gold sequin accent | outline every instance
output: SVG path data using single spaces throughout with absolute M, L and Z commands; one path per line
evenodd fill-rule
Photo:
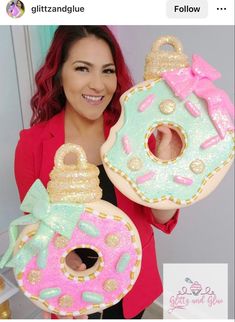
M 176 105 L 176 104 L 173 100 L 169 99 L 165 99 L 167 100 L 162 101 L 159 107 L 161 112 L 161 113 L 166 114 L 171 114 L 175 111 Z
M 17 274 L 17 279 L 20 280 L 23 278 L 23 273 L 21 272 Z
M 129 169 L 133 171 L 137 171 L 141 169 L 143 165 L 142 160 L 140 158 L 136 157 L 131 157 L 133 158 L 129 159 L 127 165 Z
M 130 278 L 133 280 L 135 276 L 135 273 L 134 272 L 130 272 Z
M 39 270 L 31 270 L 27 276 L 28 281 L 32 284 L 38 284 L 36 283 L 40 282 L 41 278 L 41 271 Z
M 66 237 L 62 236 L 57 236 L 59 237 L 56 237 L 54 244 L 56 248 L 59 248 L 57 249 L 63 248 L 67 246 L 69 241 Z
M 196 174 L 200 174 L 204 171 L 205 167 L 205 165 L 203 161 L 199 159 L 197 159 L 195 160 L 190 163 L 190 167 L 191 171 L 195 173 Z
M 114 279 L 107 279 L 104 283 L 103 287 L 105 291 L 110 292 L 116 290 L 118 287 L 118 282 Z
M 65 296 L 61 296 L 59 299 L 59 303 L 60 307 L 62 307 L 67 308 L 72 306 L 73 304 L 73 297 L 69 295 L 63 295 Z
M 25 244 L 22 240 L 19 244 L 18 248 L 21 249 L 24 245 Z
M 117 247 L 120 242 L 120 237 L 116 234 L 110 234 L 106 236 L 105 241 L 106 245 L 108 245 L 110 247 Z
M 153 43 L 151 52 L 146 56 L 145 64 L 144 77 L 145 80 L 155 79 L 159 79 L 162 73 L 168 71 L 189 66 L 188 58 L 183 52 L 183 48 L 181 42 L 177 38 L 173 36 L 168 35 L 159 38 Z M 169 51 L 170 50 L 164 50 L 161 48 L 165 45 L 169 45 L 173 47 L 173 50 Z

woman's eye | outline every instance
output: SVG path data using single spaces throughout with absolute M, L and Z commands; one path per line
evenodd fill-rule
M 104 69 L 104 71 L 103 72 L 107 74 L 115 74 L 116 72 L 116 70 L 112 68 L 107 68 L 109 69 Z
M 77 66 L 75 69 L 76 71 L 87 72 L 89 71 L 88 67 L 82 66 Z

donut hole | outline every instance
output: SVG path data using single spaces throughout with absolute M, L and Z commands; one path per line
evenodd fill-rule
M 85 264 L 87 269 L 88 269 L 94 266 L 96 262 L 97 262 L 99 257 L 96 251 L 88 248 L 78 248 L 73 251 L 81 258 L 81 259 L 84 264 Z
M 164 124 L 165 125 L 162 124 L 157 126 L 152 130 L 150 135 L 148 139 L 148 145 L 149 151 L 153 157 L 157 160 L 164 161 L 172 161 L 182 154 L 185 148 L 185 137 L 179 128 L 172 125 Z M 166 137 L 165 133 L 170 130 L 171 132 L 172 138 L 169 144 L 164 138 L 164 136 Z M 153 140 L 155 140 L 155 152 L 153 147 L 154 146 L 153 141 Z M 159 126 L 161 128 L 158 130 Z M 164 129 L 164 133 L 162 132 Z
M 81 276 L 84 276 L 88 274 L 94 273 L 98 268 L 100 264 L 101 260 L 99 257 L 98 253 L 94 250 L 89 248 L 76 248 L 69 252 L 65 258 L 65 261 L 67 269 L 74 274 Z M 80 257 L 82 263 L 86 264 L 86 269 L 80 271 L 79 268 L 80 264 L 79 257 Z

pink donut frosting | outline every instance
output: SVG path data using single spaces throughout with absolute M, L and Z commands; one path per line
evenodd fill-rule
M 48 310 L 57 314 L 64 315 L 70 314 L 74 316 L 85 313 L 92 309 L 103 309 L 118 302 L 132 287 L 136 278 L 134 273 L 140 265 L 141 259 L 141 251 L 140 246 L 137 242 L 131 223 L 127 218 L 104 214 L 90 208 L 86 208 L 85 212 L 81 214 L 80 221 L 87 222 L 96 227 L 99 234 L 93 237 L 80 229 L 77 225 L 70 240 L 63 247 L 56 245 L 56 239 L 61 236 L 56 233 L 54 237 L 51 241 L 48 248 L 48 259 L 46 268 L 41 270 L 37 267 L 36 257 L 33 257 L 22 272 L 17 277 L 18 282 L 25 295 L 33 300 L 41 302 Z M 84 277 L 84 274 L 73 271 L 65 264 L 65 259 L 69 252 L 77 248 L 88 248 L 93 249 L 99 254 L 98 264 L 95 271 Z M 103 302 L 97 303 L 86 302 L 83 298 L 83 292 L 91 292 L 97 294 L 103 298 Z M 41 291 L 51 289 L 59 290 L 59 294 L 50 298 L 42 299 L 40 296 Z M 35 270 L 40 276 L 40 280 L 33 284 L 29 277 Z M 118 271 L 117 266 L 123 256 L 128 256 L 128 260 L 122 269 Z M 115 281 L 115 287 L 110 290 L 104 288 L 105 282 L 109 280 Z M 113 235 L 118 241 L 118 245 L 111 245 L 107 242 L 107 238 Z M 70 300 L 69 304 L 60 306 L 61 298 L 67 296 Z M 24 242 L 27 242 L 27 238 L 23 237 Z

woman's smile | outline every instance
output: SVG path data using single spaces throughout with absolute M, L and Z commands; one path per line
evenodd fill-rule
M 104 96 L 99 96 L 84 94 L 82 94 L 82 96 L 88 104 L 95 105 L 100 105 L 98 104 L 102 103 L 102 101 L 104 98 Z

